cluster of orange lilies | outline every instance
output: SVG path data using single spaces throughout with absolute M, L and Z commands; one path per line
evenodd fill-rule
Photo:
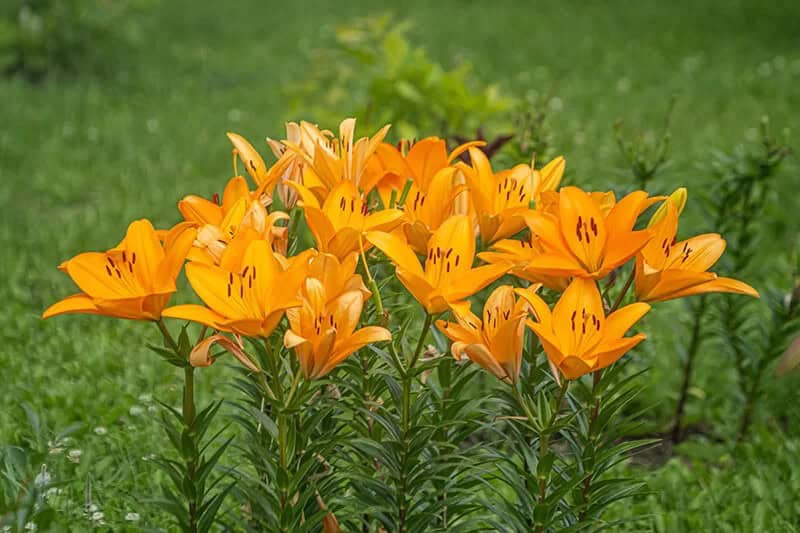
M 277 161 L 268 167 L 254 147 L 238 134 L 227 134 L 234 146 L 234 175 L 241 161 L 253 183 L 238 174 L 228 182 L 220 199 L 187 196 L 177 204 L 184 220 L 169 230 L 156 230 L 148 220 L 133 221 L 121 243 L 106 252 L 82 253 L 60 265 L 82 291 L 49 307 L 43 317 L 69 313 L 90 313 L 129 319 L 158 321 L 165 317 L 198 322 L 214 332 L 194 349 L 192 364 L 209 365 L 209 348 L 217 342 L 253 369 L 258 369 L 244 351 L 240 337 L 270 337 L 286 316 L 284 346 L 294 350 L 306 379 L 325 377 L 346 357 L 368 344 L 392 339 L 389 330 L 375 325 L 359 327 L 364 304 L 372 295 L 357 271 L 361 260 L 369 277 L 367 252 L 376 247 L 395 264 L 397 278 L 432 318 L 448 313 L 449 319 L 434 322 L 452 342 L 452 355 L 470 359 L 505 382 L 515 385 L 519 375 L 526 325 L 538 337 L 557 378 L 573 379 L 609 366 L 644 339 L 644 334 L 625 335 L 655 302 L 716 290 L 759 296 L 750 285 L 708 272 L 724 251 L 725 240 L 713 233 L 677 241 L 678 219 L 686 202 L 686 189 L 678 189 L 668 197 L 651 197 L 644 191 L 634 191 L 618 201 L 612 192 L 588 192 L 572 186 L 560 187 L 566 163 L 560 156 L 537 170 L 534 161 L 495 172 L 477 140 L 448 151 L 445 140 L 434 137 L 395 145 L 385 142 L 388 125 L 371 137 L 355 138 L 355 119 L 343 120 L 338 135 L 306 122 L 287 124 L 286 140 L 266 140 Z M 317 247 L 290 253 L 289 212 L 301 210 Z M 598 285 L 632 261 L 631 275 L 614 305 L 609 305 Z M 202 304 L 168 305 L 184 262 L 187 279 Z M 480 317 L 471 311 L 471 296 L 503 277 L 511 280 L 488 295 Z M 552 309 L 537 293 L 542 286 L 561 294 Z M 631 285 L 636 302 L 619 307 Z M 652 207 L 649 223 L 636 223 Z

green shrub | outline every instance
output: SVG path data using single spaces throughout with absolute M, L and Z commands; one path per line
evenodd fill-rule
M 410 139 L 436 133 L 448 136 L 459 134 L 472 135 L 477 128 L 489 124 L 496 129 L 512 125 L 507 113 L 516 106 L 516 99 L 504 93 L 495 85 L 484 85 L 475 79 L 470 63 L 463 61 L 453 68 L 445 67 L 431 59 L 424 48 L 414 46 L 408 36 L 411 25 L 407 22 L 396 24 L 390 15 L 361 18 L 352 24 L 337 28 L 332 42 L 328 47 L 312 51 L 307 77 L 289 86 L 286 92 L 293 121 L 300 115 L 326 125 L 338 123 L 342 113 L 355 115 L 367 131 L 390 122 L 397 136 Z
M 61 72 L 73 72 L 86 67 L 95 67 L 99 64 L 98 51 L 104 48 L 101 44 L 110 38 L 114 24 L 126 9 L 127 2 L 105 2 L 98 0 L 14 0 L 0 8 L 0 73 L 9 76 L 18 75 L 32 81 L 40 80 L 49 74 Z

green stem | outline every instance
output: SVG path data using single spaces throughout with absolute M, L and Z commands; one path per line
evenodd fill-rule
M 619 295 L 611 308 L 611 312 L 612 312 L 618 309 L 631 286 L 635 278 L 636 269 L 632 268 L 630 273 Z
M 372 294 L 372 295 L 381 326 L 387 326 L 389 321 L 388 313 L 385 312 L 382 302 L 381 296 L 377 284 L 372 276 L 367 262 L 364 245 L 363 244 L 363 236 L 359 234 L 359 241 L 360 255 L 367 278 L 367 285 Z
M 182 413 L 184 432 L 194 440 L 194 433 L 193 426 L 196 414 L 194 394 L 194 367 L 187 365 L 184 369 L 184 382 L 182 404 Z M 193 533 L 198 532 L 198 501 L 202 501 L 204 495 L 200 494 L 190 495 L 185 493 L 188 509 L 188 530 Z M 178 357 L 183 357 L 176 342 L 163 321 L 159 319 L 156 323 L 166 343 Z M 193 455 L 185 457 L 186 476 L 189 483 L 196 488 L 196 476 L 197 458 Z
M 543 461 L 548 454 L 550 432 L 556 420 L 564 397 L 569 386 L 569 380 L 564 379 L 559 389 L 557 399 L 546 427 L 542 431 L 539 436 L 540 448 L 540 454 L 539 461 Z M 539 483 L 539 504 L 543 506 L 545 503 L 547 492 L 547 486 L 550 475 L 550 470 L 541 476 Z M 544 525 L 540 523 L 537 527 L 537 531 L 544 532 Z
M 294 396 L 298 388 L 302 374 L 302 372 L 298 370 L 295 374 L 286 400 L 286 407 L 288 408 L 291 404 Z
M 593 375 L 592 396 L 595 400 L 593 409 L 589 421 L 587 441 L 590 446 L 594 447 L 596 424 L 597 417 L 598 417 L 601 404 L 601 398 L 597 393 L 598 386 L 602 377 L 602 370 L 597 370 Z M 579 520 L 582 521 L 588 511 L 589 501 L 589 495 L 593 481 L 593 471 L 589 471 L 585 479 L 581 494 L 582 504 L 582 509 L 579 515 Z M 594 451 L 592 448 L 592 455 L 594 455 Z M 592 470 L 594 467 L 592 460 Z
M 402 408 L 401 418 L 403 431 L 407 432 L 409 428 L 410 408 L 411 385 L 413 377 L 412 373 L 424 346 L 424 342 L 428 332 L 432 324 L 433 318 L 431 314 L 426 313 L 425 319 L 415 351 L 403 376 L 403 385 Z
M 406 500 L 407 486 L 407 478 L 405 468 L 407 453 L 408 432 L 410 428 L 411 408 L 411 388 L 413 377 L 413 370 L 419 358 L 424 346 L 424 342 L 433 321 L 433 316 L 426 312 L 425 319 L 415 351 L 405 371 L 402 376 L 402 388 L 401 425 L 403 433 L 403 462 L 398 499 L 398 529 L 399 533 L 406 533 L 406 524 L 407 504 Z
M 687 351 L 687 355 L 683 370 L 683 379 L 676 408 L 671 435 L 671 439 L 674 445 L 681 441 L 681 432 L 682 420 L 684 413 L 693 371 L 694 362 L 700 346 L 702 338 L 702 318 L 705 312 L 707 301 L 706 297 L 702 295 L 693 315 L 693 326 L 689 345 Z

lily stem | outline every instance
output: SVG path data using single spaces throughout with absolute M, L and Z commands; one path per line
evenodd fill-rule
M 599 414 L 601 403 L 601 397 L 597 392 L 598 386 L 602 377 L 602 369 L 593 373 L 592 396 L 595 400 L 592 412 L 590 416 L 587 437 L 588 445 L 594 448 L 596 437 L 596 422 Z M 593 471 L 589 471 L 586 476 L 582 490 L 581 496 L 583 507 L 579 515 L 579 520 L 582 521 L 586 515 L 588 511 L 590 496 L 590 492 L 593 481 Z M 596 452 L 592 449 L 592 456 Z M 592 459 L 592 469 L 594 467 Z
M 539 461 L 543 461 L 548 454 L 549 442 L 552 427 L 556 421 L 560 408 L 562 402 L 568 388 L 570 380 L 564 379 L 559 389 L 556 401 L 549 420 L 546 427 L 542 431 L 539 436 L 540 452 Z M 550 475 L 550 468 L 548 471 L 541 476 L 539 483 L 539 504 L 544 506 L 547 494 L 547 487 Z M 544 532 L 544 525 L 540 523 L 537 527 L 537 531 Z
M 408 432 L 410 428 L 411 408 L 411 388 L 413 377 L 413 370 L 419 358 L 424 346 L 424 343 L 433 321 L 433 316 L 426 312 L 425 319 L 418 341 L 415 351 L 405 371 L 402 376 L 402 387 L 401 424 L 403 435 L 404 446 L 402 472 L 399 489 L 398 502 L 398 533 L 406 533 L 406 522 L 407 504 L 406 500 L 407 484 L 406 468 Z
M 693 322 L 692 331 L 683 370 L 683 379 L 673 421 L 673 426 L 671 432 L 671 439 L 673 444 L 677 444 L 681 441 L 682 433 L 682 421 L 688 396 L 688 391 L 691 381 L 693 370 L 694 362 L 700 346 L 702 338 L 702 319 L 706 309 L 707 299 L 705 296 L 701 296 L 693 315 Z
M 625 283 L 613 305 L 611 308 L 612 312 L 618 309 L 631 286 L 635 278 L 635 274 L 636 270 L 634 266 L 631 271 Z
M 363 244 L 363 236 L 359 234 L 359 239 L 360 255 L 367 278 L 367 284 L 372 294 L 378 316 L 381 325 L 384 326 L 388 325 L 388 315 L 384 309 L 379 289 L 371 273 L 367 262 L 364 245 Z
M 193 439 L 194 435 L 193 426 L 196 414 L 194 395 L 194 367 L 187 365 L 184 369 L 184 382 L 182 404 L 182 413 L 184 432 Z M 198 495 L 185 494 L 188 508 L 188 529 L 192 532 L 198 531 Z M 176 356 L 182 357 L 179 347 L 163 320 L 159 319 L 156 323 L 166 343 Z M 195 485 L 197 460 L 196 456 L 192 455 L 185 458 L 186 475 L 191 485 Z M 203 495 L 199 495 L 201 502 Z

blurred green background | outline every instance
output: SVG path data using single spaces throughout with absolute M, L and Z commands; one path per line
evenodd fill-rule
M 547 139 L 543 151 L 567 157 L 567 181 L 599 189 L 632 190 L 636 184 L 616 144 L 613 124 L 622 119 L 624 134 L 654 143 L 659 138 L 672 95 L 670 160 L 649 187 L 660 194 L 686 184 L 690 196 L 683 233 L 712 231 L 706 207 L 714 204 L 714 151 L 758 143 L 760 118 L 768 116 L 776 137 L 800 119 L 800 3 L 743 1 L 612 2 L 408 1 L 383 5 L 378 2 L 265 2 L 237 0 L 221 3 L 143 0 L 124 2 L 11 2 L 0 8 L 0 188 L 0 377 L 0 444 L 13 444 L 30 453 L 23 468 L 30 478 L 45 461 L 63 492 L 53 496 L 59 524 L 80 529 L 92 522 L 85 506 L 96 505 L 110 528 L 162 526 L 164 518 L 143 502 L 157 484 L 146 456 L 163 445 L 164 437 L 152 420 L 153 399 L 175 400 L 174 374 L 141 345 L 142 330 L 155 340 L 155 327 L 73 315 L 42 323 L 40 312 L 74 289 L 55 266 L 82 250 L 105 249 L 118 241 L 130 219 L 146 217 L 165 227 L 180 219 L 174 204 L 186 193 L 209 195 L 220 190 L 232 171 L 227 131 L 242 133 L 266 154 L 265 137 L 283 138 L 283 121 L 307 119 L 335 129 L 334 117 L 360 113 L 369 124 L 381 120 L 381 100 L 365 102 L 365 94 L 392 95 L 397 86 L 370 88 L 360 68 L 384 74 L 397 66 L 374 63 L 375 57 L 398 58 L 397 46 L 424 50 L 424 56 L 406 57 L 406 64 L 440 65 L 444 72 L 460 72 L 442 82 L 446 98 L 457 94 L 467 111 L 429 101 L 431 95 L 399 87 L 407 107 L 391 100 L 400 133 L 472 135 L 481 122 L 489 137 L 513 131 L 519 105 L 529 105 L 544 118 L 536 133 Z M 644 471 L 653 493 L 632 507 L 650 517 L 636 526 L 647 531 L 791 531 L 800 523 L 800 466 L 796 461 L 799 439 L 796 375 L 776 382 L 769 374 L 749 443 L 736 452 L 702 436 L 686 443 L 664 467 Z M 763 215 L 758 251 L 748 280 L 760 289 L 791 288 L 800 201 L 797 159 L 791 155 L 780 169 Z M 669 418 L 680 381 L 674 344 L 686 331 L 675 325 L 683 306 L 669 304 L 648 322 L 652 341 L 639 355 L 648 367 L 645 401 L 654 405 L 654 425 Z M 688 408 L 690 417 L 729 435 L 740 405 L 728 361 L 714 342 L 703 349 Z M 406 22 L 398 42 L 363 44 L 359 50 L 378 54 L 331 64 L 325 55 L 363 29 L 356 20 L 386 14 L 386 32 Z M 230 393 L 221 370 L 202 374 L 200 389 L 218 397 Z M 58 443 L 55 434 L 67 428 L 69 439 Z M 425 105 L 445 106 L 428 117 Z M 138 512 L 139 523 L 124 518 Z

